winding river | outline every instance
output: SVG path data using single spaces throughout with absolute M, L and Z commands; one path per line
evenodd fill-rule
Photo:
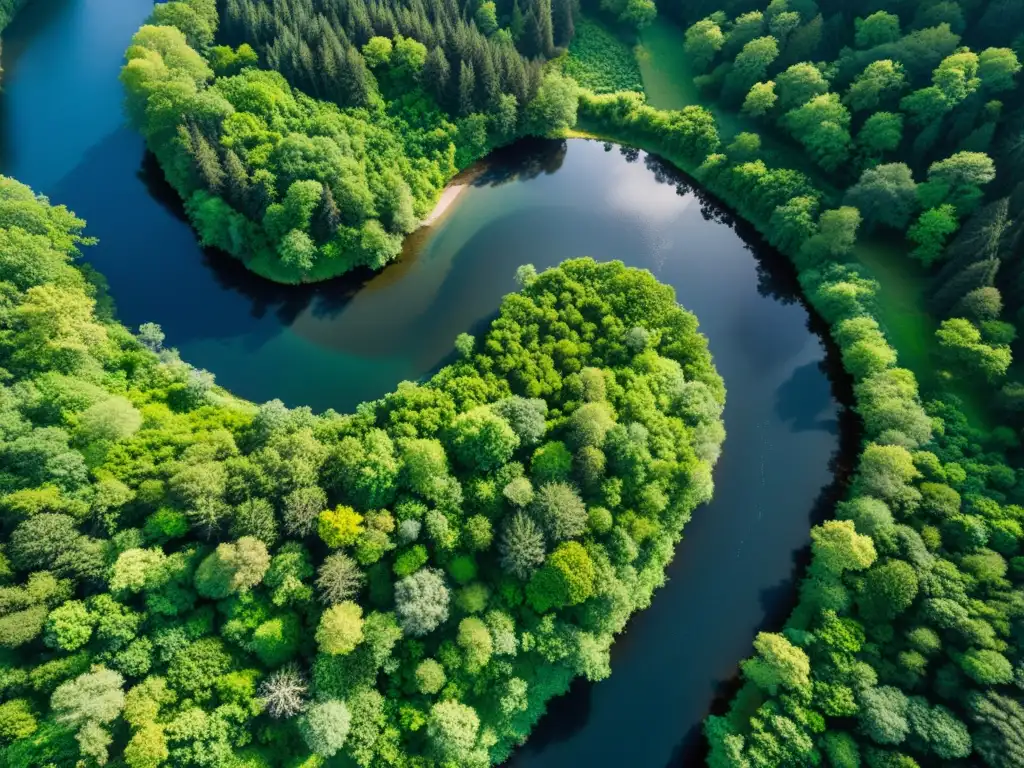
M 443 364 L 459 331 L 484 328 L 523 261 L 543 268 L 575 255 L 622 259 L 675 286 L 680 302 L 697 314 L 728 389 L 725 450 L 716 472 L 715 501 L 698 511 L 651 608 L 635 617 L 613 651 L 613 676 L 596 686 L 579 683 L 559 701 L 512 763 L 519 768 L 593 766 L 654 768 L 693 763 L 701 720 L 727 687 L 758 628 L 777 625 L 793 603 L 793 584 L 812 521 L 834 486 L 842 436 L 850 441 L 856 430 L 840 426 L 850 415 L 838 404 L 833 361 L 798 294 L 791 270 L 749 230 L 654 157 L 593 142 L 528 142 L 495 155 L 442 219 L 411 237 L 402 260 L 380 273 L 311 287 L 278 287 L 251 276 L 235 261 L 199 248 L 175 198 L 145 155 L 141 139 L 123 125 L 118 70 L 130 36 L 152 9 L 152 0 L 55 0 L 30 4 L 3 36 L 4 93 L 0 97 L 0 169 L 84 216 L 101 243 L 86 256 L 106 277 L 124 323 L 158 322 L 185 359 L 216 374 L 218 382 L 246 398 L 345 411 L 391 390 L 399 380 L 421 378 Z

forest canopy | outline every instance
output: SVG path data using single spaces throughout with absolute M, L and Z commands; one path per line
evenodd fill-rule
M 332 23 L 305 2 L 275 18 L 292 20 L 295 28 L 269 18 L 267 4 L 229 2 L 226 29 L 243 41 L 235 48 L 213 44 L 220 22 L 215 6 L 203 0 L 175 0 L 157 6 L 150 22 L 134 36 L 122 75 L 129 115 L 181 198 L 203 242 L 233 255 L 262 276 L 282 282 L 320 280 L 360 268 L 379 269 L 399 255 L 404 237 L 432 210 L 445 184 L 460 170 L 495 147 L 527 134 L 543 135 L 575 124 L 577 85 L 556 71 L 541 72 L 539 60 L 527 60 L 505 36 L 489 38 L 443 3 L 433 9 L 433 23 L 419 2 L 397 21 L 392 10 L 377 5 L 373 17 L 362 3 L 347 9 L 354 28 Z M 537 56 L 555 52 L 549 40 Z M 550 2 L 546 12 L 550 38 Z M 257 67 L 263 59 L 272 69 Z
M 582 95 L 582 127 L 668 153 L 753 223 L 795 263 L 806 297 L 828 323 L 849 374 L 865 438 L 848 495 L 831 520 L 812 529 L 812 558 L 796 608 L 781 631 L 758 634 L 753 655 L 739 666 L 744 683 L 726 713 L 707 720 L 711 767 L 830 766 L 838 768 L 982 765 L 1000 768 L 1024 764 L 1022 678 L 1024 491 L 1020 476 L 1022 389 L 1013 362 L 1021 320 L 1021 108 L 1021 4 L 1013 2 L 923 2 L 893 3 L 781 0 L 763 4 L 709 0 L 661 7 L 687 25 L 680 41 L 703 104 L 730 112 L 732 134 L 710 150 L 682 142 L 671 126 L 681 113 L 653 109 L 637 94 Z M 893 307 L 893 291 L 919 294 L 920 327 L 905 323 L 906 303 Z
M 1024 305 L 1020 234 L 1024 229 L 1024 106 L 1020 86 L 1024 5 L 1017 0 L 720 0 L 583 2 L 584 20 L 567 1 L 365 3 L 361 0 L 229 1 L 222 20 L 209 0 L 161 4 L 134 42 L 123 77 L 133 115 L 204 238 L 276 280 L 309 280 L 388 262 L 452 174 L 492 148 L 527 133 L 557 133 L 574 126 L 664 154 L 753 223 L 795 265 L 805 297 L 827 323 L 848 375 L 863 433 L 856 472 L 833 518 L 811 530 L 812 560 L 786 626 L 758 634 L 729 710 L 706 721 L 711 766 L 874 768 L 1023 764 L 1024 490 L 1020 474 L 1024 399 L 1019 366 Z M 135 495 L 119 506 L 107 538 L 142 530 L 117 556 L 131 555 L 98 591 L 151 618 L 162 603 L 144 577 L 198 541 L 179 588 L 215 618 L 185 621 L 185 638 L 274 675 L 250 686 L 273 726 L 239 728 L 248 753 L 264 755 L 267 734 L 319 754 L 398 765 L 410 755 L 457 766 L 504 757 L 573 673 L 596 679 L 607 673 L 607 642 L 631 611 L 646 603 L 682 521 L 709 487 L 702 472 L 718 453 L 720 386 L 665 347 L 662 330 L 631 316 L 632 301 L 575 263 L 539 277 L 524 269 L 524 292 L 509 298 L 485 342 L 460 338 L 460 361 L 426 386 L 407 387 L 347 418 L 332 414 L 282 430 L 310 435 L 320 448 L 262 441 L 269 410 L 214 429 L 217 448 L 166 448 L 170 461 L 223 467 L 171 476 L 109 474 Z M 104 654 L 91 584 L 72 594 L 30 576 L 34 565 L 85 564 L 104 536 L 42 482 L 74 471 L 56 459 L 15 489 L 10 534 L 11 570 L 41 602 L 14 602 L 41 627 L 25 643 Z M 9 716 L 26 730 L 62 727 L 88 750 L 138 735 L 118 720 L 117 666 L 104 655 L 105 672 L 77 668 L 42 694 L 23 681 Z M 37 382 L 35 406 L 13 386 L 19 418 L 65 431 L 91 473 L 107 467 L 106 445 L 132 441 L 152 424 L 125 390 L 123 402 L 76 401 Z M 226 733 L 237 723 L 229 693 L 193 690 L 153 631 L 150 664 L 171 692 L 145 725 L 156 755 L 175 748 L 184 701 Z M 676 19 L 686 107 L 667 111 L 648 103 L 626 43 L 658 13 Z M 194 397 L 225 397 L 186 365 L 166 406 L 176 417 L 196 410 Z M 29 334 L 11 354 L 13 376 L 28 358 L 54 366 L 63 356 Z M 306 556 L 276 569 L 279 536 L 301 531 Z M 317 480 L 285 483 L 286 499 L 260 475 L 280 466 Z M 315 620 L 278 592 L 285 583 L 320 600 Z M 665 363 L 703 388 L 677 395 L 662 387 Z M 70 714 L 76 690 L 108 703 L 93 715 Z M 84 350 L 98 343 L 84 313 L 71 324 Z M 563 307 L 562 279 L 582 283 L 581 304 Z M 58 536 L 51 564 L 35 545 L 42 535 Z M 153 538 L 151 516 L 180 535 Z M 616 321 L 610 326 L 583 311 L 592 303 Z M 660 429 L 638 417 L 636 409 L 670 420 Z M 32 315 L 55 314 L 53 297 Z M 337 693 L 353 681 L 363 698 Z M 159 350 L 151 328 L 138 341 Z M 649 379 L 638 396 L 632 376 Z
M 135 335 L 112 319 L 102 289 L 74 263 L 88 241 L 81 220 L 10 179 L 0 179 L 0 367 L 0 522 L 4 544 L 0 558 L 0 740 L 4 764 L 13 768 L 115 762 L 130 766 L 310 766 L 336 756 L 361 766 L 486 766 L 503 760 L 528 734 L 549 700 L 579 675 L 595 681 L 609 675 L 609 647 L 632 613 L 648 604 L 694 507 L 712 495 L 711 470 L 721 445 L 724 391 L 694 317 L 648 272 L 577 258 L 540 274 L 521 268 L 522 290 L 507 297 L 484 336 L 459 340 L 460 358 L 424 384 L 408 383 L 347 415 L 240 402 L 164 347 L 159 327 L 147 323 Z

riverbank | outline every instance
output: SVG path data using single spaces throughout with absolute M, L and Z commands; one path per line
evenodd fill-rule
M 317 260 L 310 270 L 297 279 L 294 272 L 283 266 L 279 257 L 272 251 L 262 250 L 247 258 L 238 259 L 249 270 L 261 278 L 283 285 L 299 285 L 326 282 L 345 276 L 353 271 L 351 264 L 340 258 Z M 485 161 L 481 159 L 455 174 L 438 195 L 435 204 L 413 232 L 405 236 L 402 252 L 406 252 L 408 240 L 422 230 L 435 227 L 451 212 L 462 195 L 485 170 Z
M 53 34 L 17 45 L 35 45 L 5 94 L 7 125 L 17 116 L 19 172 L 30 178 L 50 178 L 54 202 L 74 204 L 102 241 L 86 258 L 107 277 L 121 318 L 134 327 L 149 320 L 160 324 L 185 361 L 215 373 L 218 383 L 254 401 L 278 397 L 288 404 L 351 412 L 358 402 L 378 398 L 400 380 L 418 380 L 450 355 L 458 332 L 481 333 L 523 260 L 544 269 L 570 254 L 627 259 L 676 288 L 680 302 L 697 312 L 731 396 L 725 412 L 729 444 L 716 470 L 716 498 L 690 522 L 670 568 L 668 582 L 613 648 L 613 677 L 597 685 L 577 685 L 568 699 L 556 699 L 530 743 L 513 758 L 516 768 L 559 768 L 570 763 L 665 768 L 687 733 L 693 744 L 711 698 L 732 673 L 759 628 L 789 607 L 794 555 L 806 546 L 816 500 L 833 478 L 829 458 L 836 455 L 836 435 L 847 435 L 822 365 L 822 354 L 781 258 L 746 240 L 749 230 L 707 204 L 701 190 L 685 192 L 645 156 L 582 142 L 532 142 L 495 153 L 487 162 L 488 175 L 452 200 L 439 220 L 410 237 L 424 239 L 417 259 L 391 264 L 374 281 L 334 280 L 316 285 L 283 286 L 259 279 L 232 257 L 200 252 L 177 196 L 151 161 L 140 175 L 141 142 L 127 129 L 107 135 L 120 121 L 116 68 L 124 48 L 110 23 L 132 24 L 111 0 L 73 0 L 49 9 Z M 111 106 L 86 127 L 45 119 L 47 102 L 70 94 Z M 90 40 L 82 28 L 109 30 L 89 59 L 78 59 L 75 42 Z M 80 152 L 41 152 L 31 140 Z M 644 733 L 643 743 L 621 738 L 622 729 Z M 131 10 L 143 17 L 149 10 L 135 0 Z M 55 57 L 49 68 L 27 64 Z M 666 676 L 677 685 L 666 692 Z
M 433 209 L 420 223 L 418 229 L 435 226 L 451 211 L 454 204 L 467 189 L 485 171 L 485 161 L 481 160 L 456 175 L 446 186 L 442 191 Z
M 466 188 L 468 184 L 462 183 L 456 183 L 448 186 L 444 189 L 439 199 L 432 212 L 421 222 L 420 227 L 428 227 L 437 223 Z

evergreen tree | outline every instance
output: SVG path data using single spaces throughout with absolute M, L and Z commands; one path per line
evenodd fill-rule
M 423 69 L 422 78 L 427 89 L 433 96 L 439 105 L 446 108 L 449 102 L 450 67 L 447 59 L 443 51 L 439 46 L 435 46 L 429 53 Z
M 245 211 L 250 191 L 250 182 L 244 166 L 234 150 L 228 149 L 224 153 L 224 161 L 223 165 L 226 178 L 226 186 L 225 191 L 228 201 L 238 210 Z
M 496 72 L 487 49 L 482 49 L 479 61 L 479 66 L 474 69 L 476 76 L 476 91 L 475 104 L 479 107 L 478 111 L 491 112 L 496 109 L 501 95 Z
M 937 283 L 942 284 L 972 264 L 982 261 L 999 258 L 1003 255 L 1001 244 L 1010 224 L 1009 213 L 1009 198 L 1003 198 L 989 204 L 975 212 L 965 224 L 946 249 L 947 262 L 938 276 Z
M 375 89 L 372 75 L 366 66 L 362 56 L 355 48 L 350 46 L 346 51 L 338 83 L 338 100 L 341 104 L 351 106 L 367 106 Z
M 226 177 L 216 150 L 193 122 L 188 129 L 189 142 L 188 147 L 194 166 L 197 175 L 203 188 L 215 193 L 220 191 Z
M 315 241 L 319 243 L 326 243 L 334 237 L 342 223 L 341 214 L 335 201 L 329 184 L 324 184 L 321 198 L 311 223 L 311 233 Z
M 573 5 L 572 0 L 552 0 L 552 11 L 554 42 L 557 47 L 567 48 L 575 35 L 575 28 L 573 14 Z
M 554 31 L 552 17 L 552 0 L 536 0 L 535 11 L 535 17 L 537 21 L 538 29 L 538 39 L 539 49 L 538 53 L 546 58 L 548 58 L 554 55 Z
M 458 113 L 462 116 L 467 116 L 473 112 L 476 79 L 472 63 L 463 60 L 460 65 L 459 82 Z

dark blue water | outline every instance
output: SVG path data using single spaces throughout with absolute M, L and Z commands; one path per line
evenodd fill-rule
M 101 242 L 87 258 L 106 275 L 122 321 L 131 326 L 157 321 L 187 361 L 216 373 L 218 382 L 245 398 L 347 411 L 392 389 L 400 380 L 422 378 L 447 359 L 457 333 L 485 327 L 521 262 L 544 268 L 569 257 L 617 258 L 648 269 L 676 288 L 680 302 L 697 314 L 728 389 L 725 451 L 716 471 L 716 499 L 697 513 L 652 607 L 636 617 L 613 651 L 613 677 L 595 686 L 579 685 L 557 703 L 513 764 L 533 768 L 578 765 L 653 768 L 679 763 L 697 742 L 699 722 L 749 649 L 755 631 L 780 619 L 791 605 L 796 556 L 806 547 L 815 505 L 834 478 L 832 463 L 839 448 L 840 409 L 825 369 L 825 349 L 797 295 L 788 267 L 730 221 L 728 215 L 653 158 L 584 141 L 528 143 L 498 154 L 438 224 L 411 237 L 402 261 L 380 273 L 309 287 L 282 287 L 260 281 L 230 259 L 200 250 L 176 200 L 145 158 L 142 141 L 123 125 L 117 75 L 128 40 L 153 6 L 149 0 L 58 0 L 30 5 L 4 34 L 4 92 L 0 98 L 0 169 L 75 210 Z

